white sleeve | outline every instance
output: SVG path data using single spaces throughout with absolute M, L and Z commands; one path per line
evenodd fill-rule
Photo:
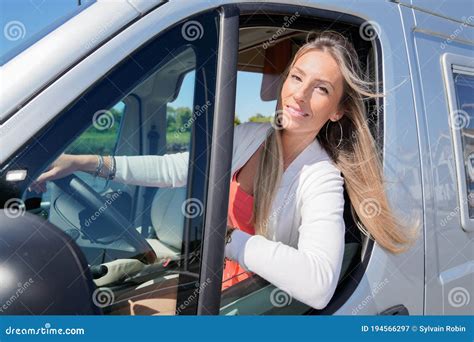
M 316 309 L 321 309 L 326 306 L 334 294 L 338 281 L 343 259 L 345 226 L 343 218 L 344 203 L 343 190 L 343 180 L 339 170 L 333 167 L 315 171 L 302 185 L 301 212 L 302 222 L 298 229 L 299 235 L 297 249 L 279 242 L 271 241 L 260 235 L 252 236 L 240 231 L 235 231 L 232 236 L 232 241 L 226 246 L 226 256 L 239 262 L 242 267 L 259 275 L 294 298 Z
M 186 185 L 189 166 L 189 152 L 169 154 L 161 156 L 119 156 L 115 157 L 116 163 L 116 174 L 114 180 L 121 183 L 133 185 L 156 187 L 181 187 Z

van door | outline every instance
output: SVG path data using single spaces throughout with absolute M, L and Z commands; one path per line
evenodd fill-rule
M 471 155 L 474 145 L 471 138 L 474 127 L 474 56 L 473 51 L 474 17 L 464 17 L 465 8 L 446 3 L 442 6 L 451 7 L 449 11 L 439 15 L 443 9 L 430 9 L 431 2 L 420 1 L 416 4 L 421 6 L 412 11 L 406 6 L 403 10 L 412 69 L 415 85 L 414 89 L 419 121 L 420 142 L 422 147 L 425 224 L 425 315 L 452 314 L 472 314 L 474 307 L 472 296 L 474 292 L 474 249 L 473 214 L 474 204 L 472 200 Z

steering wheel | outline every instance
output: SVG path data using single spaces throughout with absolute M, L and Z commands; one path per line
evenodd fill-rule
M 93 212 L 100 212 L 100 218 L 108 223 L 108 231 L 126 240 L 132 246 L 136 249 L 137 255 L 142 256 L 140 260 L 147 264 L 153 263 L 158 259 L 152 248 L 143 236 L 136 230 L 131 222 L 126 218 L 115 208 L 105 203 L 101 195 L 97 193 L 94 189 L 76 175 L 73 174 L 66 177 L 51 181 L 56 185 L 65 193 L 80 203 L 85 207 Z M 99 210 L 105 206 L 107 210 Z

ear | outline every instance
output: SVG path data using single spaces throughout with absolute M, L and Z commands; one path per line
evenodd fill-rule
M 338 111 L 334 113 L 330 116 L 330 120 L 334 122 L 338 121 L 339 120 L 343 117 L 344 114 L 343 111 Z

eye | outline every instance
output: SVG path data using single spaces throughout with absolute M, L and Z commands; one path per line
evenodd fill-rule
M 328 94 L 329 93 L 327 88 L 320 86 L 319 86 L 315 88 L 320 89 L 326 94 Z
M 298 75 L 294 74 L 291 74 L 291 78 L 297 80 L 297 81 L 301 81 L 301 79 Z

